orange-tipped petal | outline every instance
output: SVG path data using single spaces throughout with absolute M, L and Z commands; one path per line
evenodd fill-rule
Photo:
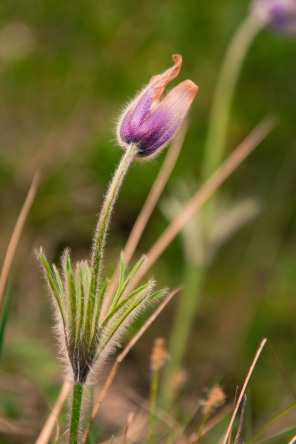
M 173 54 L 172 58 L 174 62 L 174 65 L 165 71 L 161 74 L 156 75 L 151 78 L 149 82 L 149 85 L 153 86 L 154 91 L 153 92 L 153 105 L 158 101 L 162 94 L 167 84 L 172 80 L 177 77 L 181 69 L 182 63 L 182 56 L 179 54 Z
M 185 80 L 172 89 L 159 104 L 159 108 L 165 108 L 170 109 L 171 113 L 174 115 L 176 120 L 180 119 L 183 120 L 187 113 L 197 93 L 199 88 L 195 83 L 190 80 Z

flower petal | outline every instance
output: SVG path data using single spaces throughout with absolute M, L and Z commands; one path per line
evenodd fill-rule
M 164 109 L 169 109 L 174 117 L 174 119 L 183 121 L 198 91 L 198 87 L 195 83 L 190 80 L 185 80 L 171 90 L 159 104 L 159 108 Z
M 172 80 L 177 77 L 181 69 L 182 63 L 182 56 L 179 54 L 174 54 L 172 57 L 174 64 L 173 66 L 161 74 L 153 76 L 149 81 L 149 85 L 153 86 L 154 88 L 153 100 L 152 107 L 152 112 L 154 107 L 157 103 L 163 92 L 167 84 Z

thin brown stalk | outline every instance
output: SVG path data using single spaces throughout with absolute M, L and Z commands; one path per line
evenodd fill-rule
M 69 381 L 65 380 L 62 385 L 59 395 L 54 405 L 52 410 L 45 423 L 35 443 L 36 444 L 47 444 L 50 438 L 54 427 L 57 422 L 57 419 L 62 407 L 64 404 L 71 390 L 72 385 Z
M 236 388 L 235 395 L 233 403 L 232 412 L 233 414 L 233 410 L 234 411 L 237 400 L 239 390 L 239 386 L 237 384 Z M 231 444 L 232 434 L 232 428 L 231 428 L 228 439 L 228 444 Z
M 127 444 L 128 442 L 127 438 L 128 432 L 129 429 L 133 421 L 134 417 L 134 413 L 132 411 L 128 416 L 126 424 L 124 428 L 123 437 L 123 444 Z
M 92 413 L 91 420 L 81 440 L 80 444 L 84 444 L 85 443 L 92 423 L 95 418 L 106 395 L 117 373 L 119 367 L 121 363 L 129 352 L 162 311 L 170 301 L 181 289 L 180 287 L 171 291 L 163 301 L 152 314 L 147 320 L 144 324 L 126 346 L 122 352 L 118 356 L 110 372 L 100 395 L 99 398 L 93 408 Z
M 261 353 L 268 339 L 264 338 L 261 342 L 250 367 L 238 399 L 233 413 L 227 430 L 223 440 L 222 444 L 226 444 L 228 439 L 228 437 L 232 429 L 235 418 L 240 405 L 245 393 L 245 391 L 256 364 Z
M 235 439 L 234 444 L 239 444 L 239 442 L 243 428 L 245 414 L 245 410 L 246 406 L 247 398 L 246 394 L 244 394 L 243 399 L 241 411 L 240 417 L 239 424 L 237 432 Z
M 137 275 L 133 283 L 134 286 L 138 283 L 168 246 L 176 236 L 183 228 L 189 220 L 202 206 L 219 187 L 251 153 L 270 132 L 276 124 L 273 118 L 267 118 L 258 125 L 230 155 L 223 163 L 210 177 L 205 183 L 187 203 L 171 223 L 160 236 L 147 254 L 147 262 L 145 267 Z
M 130 233 L 124 249 L 124 253 L 125 265 L 127 266 L 133 255 L 144 230 L 155 207 L 158 201 L 175 165 L 182 147 L 187 129 L 187 125 L 183 125 L 170 147 L 160 170 L 155 180 L 147 198 Z
M 288 389 L 292 394 L 294 398 L 295 400 L 296 398 L 296 394 L 295 389 L 293 385 L 285 371 L 281 364 L 281 363 L 275 351 L 271 345 L 269 341 L 267 341 L 267 345 L 269 349 L 270 350 L 276 365 L 277 366 L 283 380 L 285 384 Z
M 295 444 L 296 442 L 296 434 L 289 442 L 288 444 Z
M 37 190 L 39 184 L 40 176 L 38 172 L 36 172 L 33 177 L 29 190 L 18 218 L 15 226 L 7 249 L 2 268 L 0 278 L 0 305 L 2 300 L 10 270 L 19 240 L 26 220 L 30 209 L 36 195 Z

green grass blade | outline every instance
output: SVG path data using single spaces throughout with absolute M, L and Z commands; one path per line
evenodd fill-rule
M 261 444 L 269 442 L 272 440 L 277 438 L 283 436 L 283 435 L 293 431 L 296 429 L 296 426 L 295 426 L 288 428 L 272 436 L 265 438 L 262 440 L 257 442 L 256 444 Z
M 11 295 L 10 288 L 8 285 L 5 294 L 4 292 L 4 297 L 2 301 L 1 307 L 0 320 L 0 359 L 2 355 L 2 354 L 4 339 L 5 328 L 7 323 L 8 315 L 8 310 L 10 305 Z
M 296 407 L 296 401 L 290 404 L 290 405 L 280 412 L 274 417 L 258 431 L 256 435 L 252 438 L 250 442 L 253 442 L 264 432 L 272 425 L 291 410 Z

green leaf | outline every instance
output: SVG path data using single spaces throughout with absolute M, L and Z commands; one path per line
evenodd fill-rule
M 107 339 L 106 339 L 101 349 L 102 350 L 109 342 L 120 327 L 130 314 L 142 304 L 148 301 L 149 292 L 152 287 L 153 283 L 151 282 L 143 286 L 145 287 L 142 291 L 138 291 L 139 289 L 135 290 L 135 292 L 139 293 L 139 296 L 133 299 L 133 300 L 125 311 L 115 321 L 111 318 L 108 319 L 108 323 L 107 322 L 104 326 L 102 325 L 103 338 L 105 335 Z M 108 324 L 111 323 L 111 331 L 106 334 L 106 329 Z M 106 322 L 106 318 L 104 322 Z
M 55 279 L 56 284 L 57 282 L 57 290 L 59 294 L 63 308 L 63 312 L 66 312 L 66 307 L 65 294 L 63 285 L 60 273 L 54 264 L 53 263 L 52 268 L 54 273 Z
M 162 294 L 165 294 L 167 291 L 167 289 L 163 289 L 161 290 L 160 290 L 148 296 L 147 300 L 151 301 L 152 300 L 156 298 Z
M 92 323 L 91 340 L 92 340 L 95 334 L 97 325 L 98 325 L 100 315 L 105 293 L 106 291 L 108 282 L 106 281 L 102 289 L 98 300 L 96 304 L 95 311 L 95 313 L 93 317 Z
M 79 287 L 79 309 L 78 320 L 79 324 L 78 328 L 79 332 L 83 332 L 83 325 L 85 310 L 85 298 L 86 300 L 87 296 L 85 293 L 84 278 L 83 267 L 82 269 L 83 264 L 80 264 L 80 265 L 77 271 L 77 290 Z
M 69 307 L 68 314 L 68 323 L 70 330 L 70 334 L 73 333 L 77 337 L 78 330 L 76 320 L 77 313 L 78 309 L 77 305 L 77 301 L 74 275 L 68 251 L 66 249 L 64 259 L 64 264 L 66 280 L 67 287 L 68 307 Z
M 41 249 L 41 251 L 37 253 L 38 257 L 41 262 L 42 265 L 45 272 L 45 275 L 47 279 L 49 286 L 52 291 L 53 295 L 54 295 L 60 310 L 63 319 L 64 325 L 65 323 L 65 314 L 64 309 L 58 289 L 57 285 L 56 284 L 54 275 L 50 266 L 45 256 Z
M 125 305 L 132 299 L 136 297 L 139 293 L 139 292 L 143 292 L 147 287 L 151 285 L 151 284 L 149 281 L 148 283 L 138 288 L 131 293 L 124 299 L 120 301 L 112 311 L 110 311 L 102 324 L 102 328 L 104 328 L 113 316 Z
M 125 281 L 123 283 L 124 275 L 124 265 L 123 258 L 121 255 L 121 259 L 120 276 L 119 283 L 116 294 L 113 301 L 111 306 L 109 312 L 112 311 L 117 304 L 126 288 L 130 282 L 139 270 L 145 260 L 144 256 L 141 257 L 129 274 Z
M 82 324 L 83 331 L 85 331 L 85 326 L 87 315 L 87 311 L 89 302 L 90 294 L 91 276 L 91 272 L 88 265 L 87 261 L 82 261 L 81 266 L 81 282 L 83 286 L 83 298 L 84 306 L 82 310 L 83 312 L 83 316 L 81 316 Z
M 142 265 L 143 264 L 145 260 L 145 256 L 142 256 L 131 271 L 128 276 L 125 283 L 125 288 L 128 284 L 133 278 L 139 270 Z

